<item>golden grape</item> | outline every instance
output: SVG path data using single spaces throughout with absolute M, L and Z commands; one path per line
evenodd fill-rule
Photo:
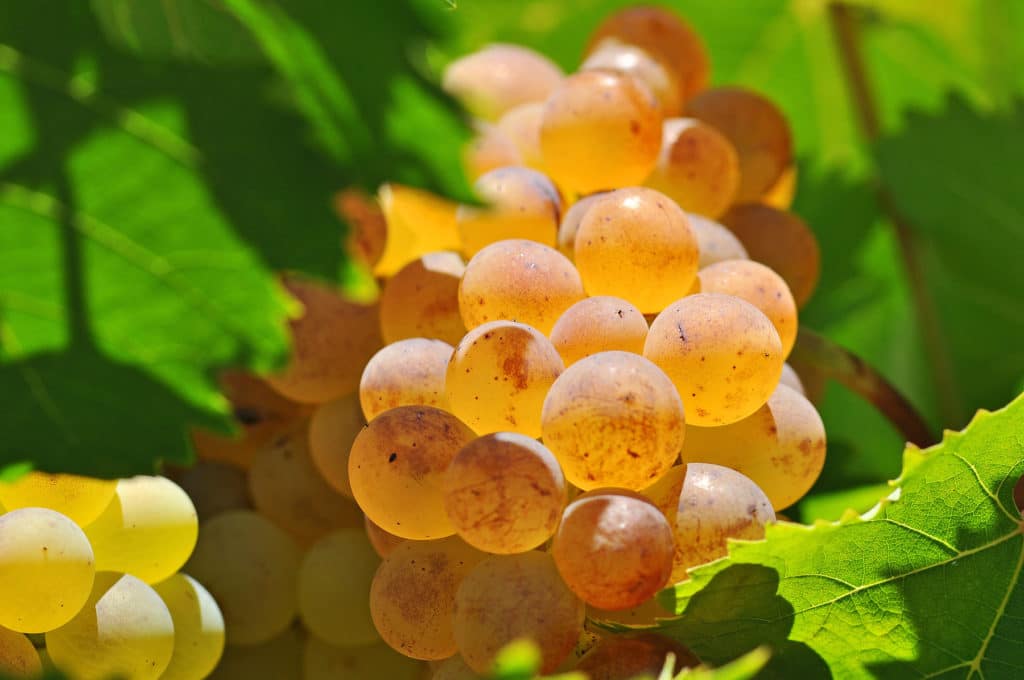
M 392 277 L 385 282 L 380 300 L 381 329 L 384 341 L 388 343 L 415 337 L 438 339 L 455 346 L 466 331 L 458 306 L 458 287 L 466 266 L 458 254 L 448 251 L 440 251 L 426 254 L 406 265 Z
M 592 51 L 587 55 L 580 68 L 581 71 L 600 69 L 614 71 L 631 76 L 648 88 L 657 101 L 662 114 L 666 116 L 677 115 L 681 108 L 682 100 L 679 84 L 665 65 L 642 48 L 613 38 L 607 38 L 596 45 Z
M 557 236 L 557 249 L 573 262 L 575 258 L 575 240 L 581 221 L 592 204 L 610 192 L 597 192 L 580 198 L 568 208 L 565 212 L 559 225 Z
M 502 167 L 524 165 L 520 152 L 513 140 L 509 138 L 506 132 L 497 125 L 481 121 L 475 121 L 473 125 L 474 134 L 463 151 L 463 164 L 468 178 L 473 181 L 490 171 Z
M 34 678 L 42 674 L 42 665 L 39 654 L 30 640 L 22 633 L 10 630 L 0 626 L 0 675 L 9 678 Z
M 311 637 L 306 641 L 303 659 L 303 680 L 421 680 L 423 676 L 423 664 L 398 653 L 386 645 L 381 643 L 355 647 L 332 646 L 316 637 Z
M 798 172 L 796 164 L 791 164 L 783 173 L 774 185 L 761 197 L 760 202 L 780 210 L 790 210 L 795 197 L 797 186 L 797 178 Z
M 646 185 L 664 193 L 678 203 L 686 212 L 716 218 L 726 211 L 735 198 L 740 182 L 739 156 L 730 141 L 710 125 L 691 118 L 673 118 L 664 121 L 662 146 L 657 165 L 646 181 Z
M 546 176 L 535 170 L 518 166 L 507 166 L 490 171 L 477 179 L 474 185 L 477 194 L 486 205 L 481 207 L 463 205 L 458 208 L 456 219 L 463 253 L 470 258 L 489 244 L 506 239 L 522 238 L 553 246 L 562 208 L 561 198 L 557 188 Z
M 443 88 L 462 103 L 473 115 L 488 120 L 496 120 L 505 112 L 524 103 L 545 100 L 564 77 L 560 68 L 540 53 L 523 46 L 499 43 L 488 45 L 477 51 L 453 61 L 444 71 L 442 79 Z
M 623 299 L 609 296 L 595 296 L 580 301 L 565 311 L 557 321 L 550 333 L 550 339 L 567 367 L 583 358 L 603 351 L 618 350 L 641 354 L 648 331 L 646 319 L 633 305 Z
M 459 251 L 460 243 L 456 222 L 457 204 L 427 191 L 392 183 L 382 185 L 378 193 L 378 199 L 387 221 L 388 238 L 384 253 L 374 269 L 374 274 L 379 277 L 390 277 L 407 264 L 428 253 L 448 250 Z
M 387 345 L 373 356 L 364 369 L 359 388 L 360 403 L 366 420 L 370 421 L 384 411 L 401 406 L 425 405 L 447 410 L 448 406 L 445 390 L 445 377 L 449 360 L 454 348 L 446 342 L 421 338 L 411 338 Z
M 785 385 L 802 395 L 806 397 L 807 395 L 800 377 L 789 363 L 784 363 L 782 373 L 780 379 L 780 384 Z
M 643 354 L 664 370 L 674 383 L 684 404 L 687 423 L 702 426 L 724 425 L 747 417 L 765 403 L 778 382 L 783 362 L 782 345 L 777 332 L 769 319 L 753 305 L 734 296 L 711 293 L 700 293 L 683 298 L 666 309 L 652 322 Z
M 332 645 L 341 646 L 358 646 L 372 643 L 379 639 L 371 618 L 367 594 L 380 561 L 363 529 L 344 529 L 323 538 L 308 550 L 303 559 L 298 576 L 299 611 L 303 622 L 313 635 Z
M 168 608 L 174 625 L 174 650 L 169 664 L 159 680 L 193 680 L 207 677 L 217 665 L 225 646 L 224 619 L 217 604 L 210 593 L 194 579 L 182 573 L 178 573 L 153 587 Z
M 199 522 L 203 521 L 228 510 L 250 508 L 251 504 L 249 499 L 246 473 L 236 466 L 222 462 L 206 460 L 201 460 L 191 467 L 168 470 L 170 478 L 181 487 L 193 502 Z
M 220 662 L 207 680 L 252 680 L 256 678 L 266 678 L 276 680 L 303 680 L 303 649 L 307 635 L 300 626 L 295 625 L 268 641 L 257 645 L 248 645 L 244 646 L 228 645 L 225 650 Z
M 376 553 L 382 558 L 388 557 L 396 548 L 404 543 L 408 540 L 394 535 L 387 532 L 374 523 L 368 517 L 364 517 L 365 530 L 368 538 Z
M 674 655 L 675 660 L 669 672 L 673 678 L 684 669 L 698 666 L 701 662 L 689 649 L 672 639 L 649 632 L 630 635 L 613 635 L 602 638 L 580 661 L 574 670 L 586 673 L 589 680 L 632 680 L 639 677 L 657 677 L 666 665 L 666 656 L 670 653 Z
M 561 358 L 549 340 L 537 330 L 527 325 L 510 321 L 493 321 L 469 331 L 457 347 L 448 368 L 446 388 L 452 412 L 480 434 L 504 431 L 512 431 L 538 438 L 541 432 L 541 412 L 546 392 L 564 368 Z
M 540 146 L 540 127 L 543 110 L 543 102 L 538 101 L 520 105 L 507 111 L 498 122 L 497 126 L 513 144 L 518 152 L 521 160 L 516 163 L 506 163 L 506 165 L 519 164 L 532 168 L 543 171 L 543 159 Z
M 365 421 L 357 393 L 322 405 L 315 411 L 310 421 L 308 438 L 310 455 L 314 465 L 323 478 L 336 492 L 353 499 L 348 473 L 348 460 L 352 444 L 355 438 L 365 425 Z
M 64 515 L 80 526 L 84 526 L 93 520 L 108 506 L 115 494 L 116 481 L 64 474 L 53 474 L 32 471 L 11 482 L 0 481 L 0 503 L 9 510 L 30 507 L 48 508 Z
M 717 222 L 699 215 L 689 214 L 689 224 L 697 239 L 700 256 L 698 267 L 702 269 L 722 260 L 744 260 L 749 259 L 747 252 L 737 237 L 728 229 Z
M 589 295 L 612 295 L 629 299 L 642 313 L 656 313 L 688 293 L 696 276 L 699 257 L 697 240 L 685 214 L 670 198 L 652 189 L 632 187 L 615 191 L 594 202 L 584 216 L 576 236 L 575 262 Z

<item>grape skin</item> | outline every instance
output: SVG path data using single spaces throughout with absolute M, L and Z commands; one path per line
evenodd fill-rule
M 553 543 L 552 553 L 562 578 L 574 593 L 589 605 L 612 610 L 621 610 L 637 606 L 652 596 L 666 584 L 672 571 L 674 551 L 673 534 L 666 518 L 658 508 L 647 499 L 616 494 L 613 490 L 599 490 L 582 494 L 567 507 Z
M 178 573 L 153 587 L 169 610 L 174 626 L 174 649 L 169 663 L 159 680 L 190 680 L 207 677 L 217 665 L 225 646 L 224 619 L 217 604 L 210 593 L 194 579 L 182 573 Z
M 540 546 L 555 533 L 567 496 L 565 479 L 553 454 L 536 440 L 516 433 L 496 433 L 475 439 L 459 451 L 449 466 L 444 478 L 445 504 L 448 515 L 461 538 L 474 547 L 487 552 L 505 554 L 524 552 Z
M 702 269 L 720 261 L 729 260 L 744 260 L 749 259 L 746 249 L 735 235 L 728 229 L 715 221 L 699 215 L 688 214 L 689 224 L 697 239 L 700 256 L 698 267 Z
M 807 396 L 804 386 L 800 377 L 789 363 L 784 363 L 782 373 L 780 379 L 780 385 L 786 385 L 803 396 Z
M 115 494 L 116 481 L 64 474 L 52 474 L 33 471 L 12 482 L 0 482 L 0 502 L 9 510 L 30 507 L 44 507 L 63 514 L 81 527 L 91 522 L 108 506 Z
M 369 518 L 364 516 L 364 527 L 368 538 L 374 550 L 382 559 L 388 557 L 396 548 L 404 543 L 408 540 L 394 535 L 387 532 L 374 523 Z
M 10 630 L 0 626 L 0 672 L 4 677 L 17 678 L 34 678 L 42 674 L 42 666 L 39 654 L 30 640 L 24 634 Z
M 452 346 L 442 341 L 422 338 L 411 338 L 387 345 L 371 358 L 364 369 L 359 388 L 360 401 L 365 419 L 370 421 L 381 413 L 399 406 L 422 405 L 446 410 L 448 406 L 444 385 L 448 362 L 454 350 Z
M 739 156 L 729 140 L 711 126 L 691 118 L 674 118 L 664 121 L 662 146 L 656 167 L 646 181 L 646 185 L 663 193 L 674 200 L 685 211 L 714 219 L 724 213 L 734 200 L 740 183 Z
M 550 334 L 550 339 L 567 367 L 588 356 L 604 351 L 617 350 L 641 354 L 648 331 L 646 319 L 634 306 L 625 300 L 610 296 L 593 296 L 580 301 L 565 311 L 555 324 Z
M 653 633 L 643 633 L 631 635 L 614 635 L 603 638 L 582 658 L 574 670 L 586 673 L 589 680 L 631 680 L 638 677 L 646 676 L 655 677 L 662 671 L 669 653 L 675 654 L 675 661 L 670 671 L 672 678 L 683 669 L 697 667 L 701 662 L 691 651 L 682 645 L 666 637 Z
M 468 178 L 473 181 L 493 170 L 503 167 L 524 165 L 520 152 L 513 141 L 498 125 L 476 120 L 473 125 L 474 135 L 465 148 L 463 154 L 463 164 Z
M 311 459 L 317 470 L 326 482 L 337 492 L 349 498 L 353 497 L 348 471 L 348 460 L 352 444 L 355 438 L 365 425 L 365 421 L 358 394 L 353 394 L 320 406 L 316 409 L 310 421 L 308 439 Z
M 551 556 L 538 550 L 514 555 L 491 556 L 477 564 L 460 583 L 455 600 L 454 633 L 460 654 L 471 669 L 482 674 L 490 672 L 496 654 L 506 644 L 520 638 L 528 638 L 539 646 L 542 659 L 539 672 L 549 673 L 558 667 L 575 646 L 584 623 L 585 607 L 563 582 Z
M 767 401 L 778 382 L 783 362 L 781 341 L 771 321 L 752 304 L 733 296 L 711 293 L 700 293 L 683 298 L 658 315 L 652 324 L 645 344 L 644 355 L 665 371 L 677 388 L 684 404 L 687 423 L 704 426 L 724 425 L 747 417 Z
M 575 261 L 575 239 L 581 222 L 586 213 L 595 202 L 610 192 L 605 191 L 591 194 L 580 198 L 566 210 L 559 225 L 557 236 L 557 249 L 571 261 Z
M 807 493 L 819 476 L 825 461 L 826 441 L 824 424 L 813 405 L 803 395 L 780 383 L 764 406 L 750 416 L 733 424 L 714 428 L 689 428 L 682 455 L 686 462 L 713 463 L 739 471 L 756 483 L 768 497 L 777 512 L 789 507 Z
M 545 396 L 553 382 L 564 369 L 562 360 L 549 340 L 537 330 L 527 325 L 510 321 L 494 321 L 482 325 L 468 332 L 456 349 L 448 368 L 446 388 L 452 412 L 481 435 L 501 431 L 512 431 L 538 438 L 541 433 L 541 413 Z
M 514 145 L 520 156 L 520 162 L 507 164 L 518 164 L 544 172 L 543 160 L 540 144 L 540 127 L 543 110 L 543 102 L 538 101 L 520 105 L 506 112 L 497 123 L 498 128 L 504 133 L 506 138 Z
M 544 441 L 558 459 L 568 480 L 574 485 L 584 490 L 607 486 L 641 489 L 649 485 L 673 465 L 683 444 L 685 425 L 683 405 L 672 382 L 657 366 L 641 356 L 622 351 L 610 351 L 596 354 L 581 360 L 566 370 L 555 382 L 545 399 L 542 419 Z
M 414 660 L 397 653 L 386 645 L 381 643 L 357 647 L 344 647 L 332 646 L 315 637 L 310 637 L 305 644 L 303 659 L 303 680 L 422 680 L 423 665 Z
M 575 240 L 575 262 L 589 295 L 610 295 L 627 298 L 643 313 L 658 313 L 669 304 L 687 294 L 696 278 L 699 255 L 696 237 L 690 228 L 685 213 L 669 198 L 655 190 L 641 187 L 632 187 L 611 192 L 591 205 L 583 217 Z
M 663 64 L 642 48 L 610 38 L 602 41 L 588 54 L 580 67 L 580 71 L 600 69 L 614 71 L 633 77 L 648 88 L 657 101 L 663 115 L 668 116 L 677 114 L 681 110 L 682 101 L 679 85 Z
M 449 251 L 441 251 L 426 254 L 405 266 L 384 283 L 380 301 L 381 332 L 385 343 L 393 343 L 404 339 L 417 337 L 441 340 L 453 345 L 467 332 L 458 307 L 458 289 L 461 278 L 465 271 L 465 264 L 457 253 Z
M 455 416 L 435 408 L 423 406 L 403 406 L 383 413 L 372 421 L 355 439 L 349 459 L 349 473 L 354 495 L 363 512 L 375 523 L 390 533 L 403 538 L 418 540 L 442 538 L 456 533 L 444 508 L 443 475 L 449 464 L 459 450 L 475 438 L 473 432 Z
M 508 110 L 525 103 L 544 100 L 557 86 L 564 76 L 560 68 L 540 53 L 522 46 L 498 43 L 489 45 L 477 51 L 456 60 L 447 66 L 442 77 L 442 88 L 461 102 L 476 116 L 488 120 L 495 120 Z
M 582 281 L 572 262 L 553 248 L 524 239 L 511 239 L 492 243 L 475 254 L 468 264 L 459 288 L 459 308 L 466 328 L 473 329 L 489 321 L 514 320 L 531 326 L 547 335 L 561 314 L 572 305 L 586 297 Z

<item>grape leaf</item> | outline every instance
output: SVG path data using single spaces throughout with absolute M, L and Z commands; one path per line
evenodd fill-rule
M 692 572 L 690 580 L 662 593 L 663 602 L 684 616 L 661 631 L 682 641 L 711 663 L 720 663 L 762 643 L 775 647 L 767 677 L 816 677 L 827 671 L 835 677 L 1018 677 L 1024 668 L 1024 589 L 1019 581 L 1024 561 L 1024 523 L 1013 502 L 1012 488 L 1024 469 L 1024 399 L 1023 395 L 999 412 L 980 411 L 963 432 L 947 433 L 942 443 L 926 450 L 907 448 L 903 472 L 888 499 L 862 517 L 851 513 L 836 523 L 820 522 L 810 526 L 781 523 L 770 526 L 763 542 L 732 542 L 729 556 Z

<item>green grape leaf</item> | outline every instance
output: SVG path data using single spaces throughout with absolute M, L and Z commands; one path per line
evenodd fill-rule
M 667 624 L 662 633 L 675 637 L 711 663 L 722 663 L 757 645 L 770 645 L 774 651 L 764 677 L 925 677 L 1018 677 L 1024 667 L 1024 590 L 1019 582 L 1024 561 L 1024 522 L 1013 501 L 1013 486 L 1024 470 L 1024 395 L 998 412 L 980 411 L 963 432 L 947 433 L 942 443 L 926 450 L 907 448 L 903 472 L 888 498 L 862 517 L 851 513 L 835 523 L 819 522 L 809 527 L 782 522 L 769 527 L 765 541 L 731 543 L 729 556 L 691 572 L 691 579 L 661 594 L 664 603 L 683 618 Z

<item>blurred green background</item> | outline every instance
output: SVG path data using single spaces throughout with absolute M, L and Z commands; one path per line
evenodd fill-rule
M 0 0 L 0 433 L 0 469 L 20 461 L 51 469 L 115 475 L 151 470 L 155 460 L 188 461 L 187 424 L 227 428 L 229 408 L 211 378 L 225 364 L 267 370 L 287 355 L 283 321 L 290 305 L 274 284 L 275 271 L 296 270 L 353 284 L 360 275 L 344 257 L 330 197 L 340 187 L 398 180 L 465 198 L 470 194 L 458 162 L 466 133 L 459 111 L 436 88 L 438 69 L 451 58 L 496 40 L 535 46 L 569 71 L 577 66 L 589 31 L 612 9 L 633 3 L 608 0 L 389 0 L 330 2 L 307 0 L 93 0 L 89 2 Z M 909 398 L 935 431 L 963 426 L 976 409 L 1005 405 L 1024 385 L 1024 175 L 1018 167 L 1024 154 L 1024 3 L 1013 0 L 861 0 L 844 4 L 874 101 L 854 100 L 838 46 L 834 4 L 823 0 L 679 0 L 668 2 L 702 34 L 713 61 L 713 84 L 744 84 L 770 97 L 787 113 L 800 157 L 796 211 L 815 231 L 823 252 L 821 283 L 800 321 L 864 358 Z M 898 474 L 903 442 L 896 430 L 859 396 L 830 383 L 820 404 L 829 434 L 829 461 L 803 515 L 831 516 L 848 503 L 867 506 L 879 497 L 878 484 Z M 857 114 L 869 108 L 879 119 L 878 139 L 864 133 Z M 908 237 L 900 244 L 893 214 Z

